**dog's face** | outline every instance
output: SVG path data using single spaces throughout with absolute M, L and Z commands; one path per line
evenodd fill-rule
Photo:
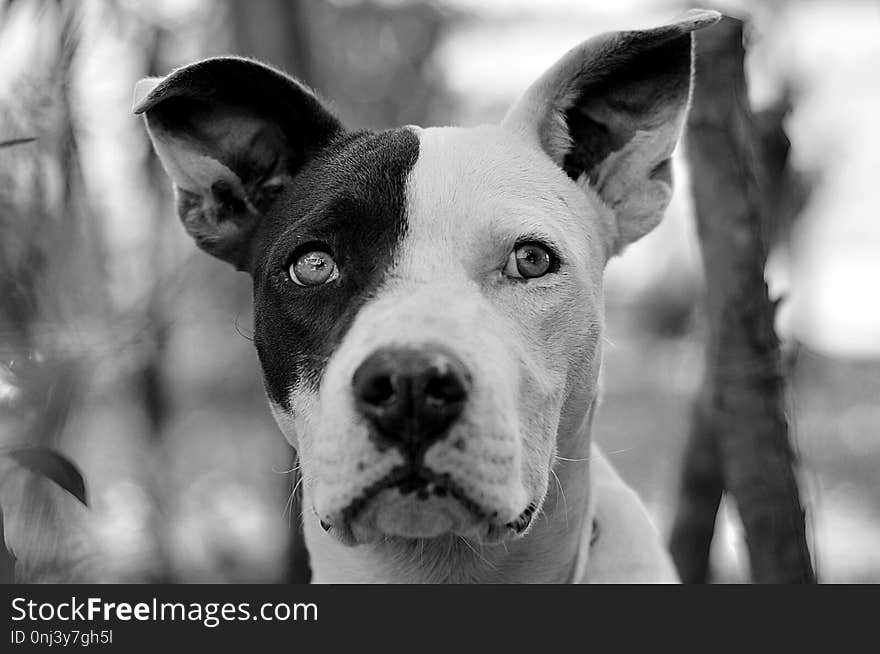
M 715 14 L 691 14 L 680 22 L 654 30 L 604 35 L 575 48 L 526 92 L 501 125 L 468 129 L 407 127 L 378 133 L 347 133 L 307 89 L 262 65 L 239 59 L 210 59 L 141 86 L 138 110 L 146 112 L 152 140 L 177 188 L 179 210 L 185 226 L 202 248 L 250 272 L 254 282 L 255 338 L 273 414 L 300 456 L 307 500 L 326 530 L 349 544 L 391 538 L 429 538 L 451 533 L 490 543 L 523 534 L 543 502 L 560 438 L 578 431 L 596 394 L 602 317 L 602 274 L 607 258 L 658 223 L 670 195 L 669 158 L 682 126 L 690 88 L 691 30 L 715 21 Z
M 545 494 L 561 413 L 583 414 L 594 390 L 601 306 L 600 279 L 606 255 L 598 207 L 550 160 L 498 126 L 469 129 L 406 129 L 354 136 L 323 156 L 292 185 L 273 229 L 266 231 L 254 271 L 256 340 L 274 413 L 299 452 L 311 504 L 331 532 L 358 542 L 383 536 L 431 537 L 450 531 L 491 541 L 523 531 Z M 296 274 L 313 272 L 312 260 L 320 261 L 319 284 L 301 286 Z

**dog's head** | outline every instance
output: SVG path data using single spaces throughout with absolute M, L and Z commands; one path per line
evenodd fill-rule
M 376 133 L 347 131 L 307 87 L 259 63 L 231 57 L 207 60 L 138 84 L 135 110 L 144 115 L 154 146 L 176 187 L 179 216 L 200 247 L 252 274 L 255 306 L 255 340 L 272 409 L 282 430 L 299 453 L 309 503 L 326 529 L 348 543 L 389 537 L 424 538 L 452 533 L 489 542 L 522 535 L 543 503 L 559 441 L 578 432 L 595 397 L 600 355 L 603 269 L 609 257 L 656 226 L 671 195 L 670 156 L 682 129 L 691 86 L 692 31 L 718 19 L 713 12 L 692 12 L 676 23 L 654 29 L 601 35 L 573 49 L 525 92 L 500 125 L 468 129 L 407 127 Z

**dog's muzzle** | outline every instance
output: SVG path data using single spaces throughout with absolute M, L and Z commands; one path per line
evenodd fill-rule
M 378 451 L 397 450 L 404 460 L 384 477 L 368 486 L 342 513 L 344 529 L 353 529 L 355 534 L 377 533 L 409 537 L 430 537 L 453 530 L 469 528 L 484 517 L 482 509 L 465 494 L 447 474 L 437 474 L 425 464 L 425 456 L 430 447 L 449 436 L 465 411 L 473 380 L 465 364 L 443 347 L 427 345 L 418 348 L 386 347 L 371 353 L 354 372 L 351 389 L 356 409 L 369 428 L 370 437 Z
M 464 410 L 471 384 L 471 377 L 465 365 L 454 355 L 438 347 L 418 348 L 384 348 L 373 353 L 358 367 L 353 377 L 353 390 L 356 407 L 371 425 L 377 446 L 383 449 L 389 447 L 398 448 L 411 465 L 419 465 L 425 451 L 435 442 L 445 437 Z

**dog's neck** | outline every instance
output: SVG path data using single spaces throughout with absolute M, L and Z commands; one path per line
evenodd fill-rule
M 592 513 L 589 466 L 592 410 L 569 435 L 561 434 L 558 443 L 559 455 L 554 463 L 547 495 L 540 514 L 527 534 L 520 539 L 496 545 L 479 545 L 454 536 L 412 541 L 396 540 L 375 544 L 346 546 L 322 530 L 313 512 L 305 511 L 305 534 L 310 556 L 314 582 L 321 583 L 571 583 L 580 577 L 587 554 L 592 526 Z

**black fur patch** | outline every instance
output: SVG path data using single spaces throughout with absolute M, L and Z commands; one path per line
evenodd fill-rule
M 300 380 L 316 389 L 329 358 L 349 328 L 361 306 L 376 292 L 392 262 L 399 243 L 406 232 L 405 183 L 419 153 L 418 136 L 408 128 L 384 132 L 347 134 L 338 138 L 306 165 L 274 203 L 262 220 L 251 246 L 252 275 L 254 285 L 255 341 L 270 399 L 289 409 L 289 390 Z M 292 253 L 300 246 L 315 242 L 327 243 L 340 272 L 338 280 L 316 287 L 300 287 L 290 280 L 287 271 Z

